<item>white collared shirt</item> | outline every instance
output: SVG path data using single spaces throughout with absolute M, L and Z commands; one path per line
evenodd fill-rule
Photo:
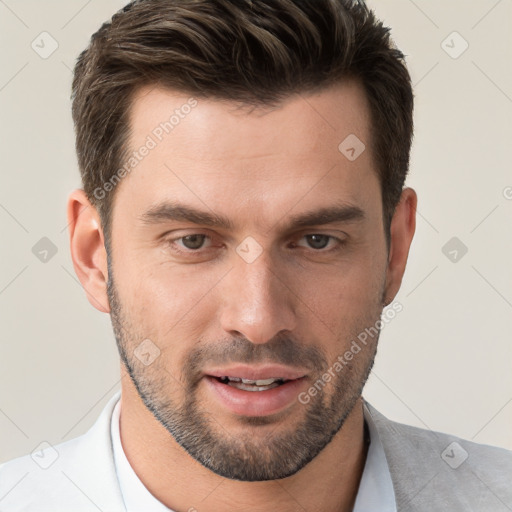
M 396 512 L 396 502 L 391 477 L 385 455 L 370 413 L 364 406 L 364 417 L 369 428 L 370 440 L 371 440 L 353 512 Z M 137 476 L 126 457 L 121 443 L 119 423 L 121 400 L 117 401 L 112 414 L 111 430 L 115 467 L 125 505 L 126 512 L 175 512 L 163 504 L 152 495 Z
M 354 507 L 353 512 L 397 512 L 394 489 L 389 468 L 383 448 L 379 438 L 378 433 L 369 411 L 365 404 L 363 408 L 365 422 L 368 426 L 370 439 L 370 444 Z

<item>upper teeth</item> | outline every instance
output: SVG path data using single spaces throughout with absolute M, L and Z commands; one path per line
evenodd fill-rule
M 278 381 L 282 381 L 285 379 L 279 378 L 272 378 L 256 380 L 247 379 L 235 377 L 224 377 L 230 381 L 237 382 L 241 382 L 245 384 L 253 384 L 257 386 L 266 386 Z

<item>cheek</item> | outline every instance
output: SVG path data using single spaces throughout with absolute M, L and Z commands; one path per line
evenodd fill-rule
M 366 327 L 373 325 L 378 318 L 382 310 L 382 297 L 385 281 L 385 262 L 383 257 L 368 253 L 366 258 L 362 255 L 355 261 L 331 268 L 325 274 L 319 273 L 312 275 L 304 273 L 296 277 L 301 284 L 300 289 L 310 320 L 315 318 L 319 320 L 317 324 L 328 338 L 337 340 L 331 344 L 336 347 L 335 351 L 340 352 L 347 343 Z
M 178 266 L 167 264 L 146 266 L 140 265 L 141 272 L 127 273 L 122 288 L 123 303 L 130 316 L 132 324 L 142 329 L 148 336 L 167 344 L 166 340 L 175 338 L 179 340 L 186 331 L 186 339 L 196 339 L 204 327 L 203 323 L 213 314 L 213 306 L 209 298 L 220 278 L 212 272 L 200 272 L 191 265 Z

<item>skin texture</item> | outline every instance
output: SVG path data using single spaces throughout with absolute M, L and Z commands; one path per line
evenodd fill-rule
M 99 215 L 80 189 L 71 194 L 67 205 L 74 267 L 93 307 L 110 314 L 121 356 L 122 394 L 120 426 L 123 448 L 132 467 L 151 493 L 173 510 L 241 511 L 352 510 L 366 456 L 361 392 L 376 354 L 377 338 L 373 339 L 306 404 L 294 399 L 276 413 L 256 416 L 235 414 L 220 403 L 203 373 L 232 362 L 256 365 L 278 362 L 305 374 L 297 393 L 307 391 L 367 327 L 373 327 L 400 287 L 415 227 L 416 193 L 406 187 L 392 220 L 390 249 L 386 245 L 379 180 L 371 154 L 369 109 L 362 89 L 358 82 L 346 82 L 318 93 L 291 97 L 279 108 L 247 112 L 230 103 L 204 99 L 116 186 L 112 225 L 111 259 L 108 263 Z M 159 123 L 187 101 L 188 95 L 157 88 L 143 88 L 135 94 L 131 114 L 131 149 L 139 148 Z M 232 221 L 230 228 L 165 219 L 148 222 L 143 213 L 170 200 Z M 362 216 L 329 224 L 317 223 L 300 227 L 289 225 L 294 216 L 341 204 L 361 209 Z M 355 161 L 348 160 L 337 147 L 349 134 L 355 134 L 367 147 Z M 147 338 L 161 352 L 149 366 L 136 357 L 136 348 Z M 240 256 L 242 246 L 258 257 L 250 262 Z

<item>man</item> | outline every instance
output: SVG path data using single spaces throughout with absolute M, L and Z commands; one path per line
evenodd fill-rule
M 110 315 L 121 358 L 122 387 L 87 434 L 52 448 L 59 456 L 49 468 L 38 467 L 28 455 L 0 466 L 0 510 L 5 511 L 300 511 L 503 511 L 512 509 L 512 455 L 508 451 L 390 422 L 360 396 L 375 358 L 383 308 L 392 304 L 401 282 L 415 228 L 416 192 L 404 186 L 412 137 L 413 94 L 402 54 L 391 44 L 388 31 L 361 2 L 353 0 L 141 0 L 131 3 L 100 28 L 78 60 L 73 83 L 73 107 L 79 164 L 85 189 L 72 192 L 68 205 L 72 261 L 91 305 Z

